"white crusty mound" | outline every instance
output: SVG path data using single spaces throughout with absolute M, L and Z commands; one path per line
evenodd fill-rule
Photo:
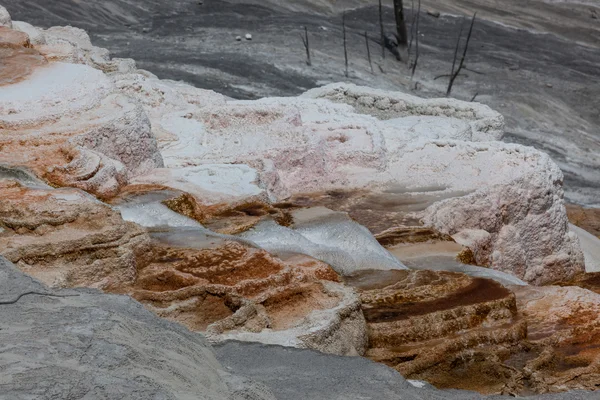
M 0 26 L 5 26 L 9 28 L 13 28 L 11 17 L 7 10 L 2 6 L 0 6 Z
M 146 113 L 137 100 L 119 93 L 111 79 L 103 72 L 95 68 L 96 62 L 86 66 L 88 58 L 53 58 L 44 53 L 48 45 L 34 43 L 60 43 L 61 49 L 67 52 L 79 52 L 83 54 L 95 54 L 84 31 L 73 28 L 53 28 L 43 31 L 24 24 L 17 23 L 30 38 L 29 43 L 20 49 L 12 45 L 9 57 L 13 64 L 14 74 L 20 69 L 30 72 L 21 76 L 12 76 L 0 81 L 0 138 L 3 150 L 0 156 L 0 163 L 11 166 L 26 167 L 45 180 L 57 186 L 70 186 L 77 187 L 102 197 L 114 196 L 131 178 L 162 166 L 163 162 Z M 70 37 L 72 42 L 57 37 Z M 30 40 L 35 33 L 37 40 Z
M 504 119 L 502 115 L 485 105 L 448 98 L 424 99 L 404 93 L 387 91 L 343 83 L 335 83 L 307 91 L 302 97 L 327 99 L 339 103 L 351 104 L 360 113 L 372 115 L 382 120 L 389 120 L 416 116 L 421 117 L 444 117 L 437 120 L 438 125 L 445 128 L 460 119 L 465 122 L 471 135 L 470 140 L 476 141 L 495 140 L 501 139 L 504 133 Z
M 486 106 L 452 99 L 421 99 L 410 95 L 336 83 L 313 90 L 297 98 L 268 98 L 255 101 L 233 101 L 215 93 L 178 82 L 160 80 L 150 73 L 136 69 L 134 60 L 110 59 L 106 50 L 94 47 L 85 32 L 77 28 L 59 27 L 42 30 L 16 22 L 16 28 L 29 35 L 32 46 L 51 64 L 38 67 L 23 82 L 0 86 L 0 108 L 10 109 L 9 117 L 2 116 L 0 136 L 5 144 L 0 163 L 29 167 L 41 178 L 56 185 L 74 186 L 107 198 L 129 183 L 166 186 L 192 193 L 203 204 L 231 203 L 256 198 L 280 201 L 291 195 L 318 191 L 364 189 L 376 192 L 398 187 L 417 196 L 422 192 L 437 193 L 442 199 L 418 214 L 425 224 L 451 235 L 470 248 L 479 264 L 512 274 L 531 283 L 540 284 L 567 279 L 584 270 L 583 258 L 577 237 L 569 232 L 562 191 L 562 174 L 548 156 L 531 148 L 498 142 L 504 132 L 503 116 Z M 52 131 L 62 140 L 54 144 L 44 142 Z M 59 88 L 57 83 L 66 73 L 74 77 Z M 32 98 L 17 95 L 17 89 L 32 91 Z M 47 100 L 58 95 L 55 104 Z
M 546 154 L 524 146 L 492 143 L 488 145 L 476 146 L 466 153 L 475 169 L 487 164 L 491 174 L 496 173 L 496 177 L 491 176 L 471 193 L 465 196 L 447 199 L 432 205 L 424 213 L 424 223 L 453 236 L 455 240 L 473 250 L 478 264 L 512 274 L 523 280 L 535 284 L 544 284 L 571 278 L 576 272 L 583 272 L 584 261 L 577 236 L 569 231 L 569 223 L 563 203 L 562 173 Z

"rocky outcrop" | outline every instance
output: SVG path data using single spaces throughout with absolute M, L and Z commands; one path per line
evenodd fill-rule
M 215 93 L 174 82 L 160 80 L 148 72 L 137 70 L 132 60 L 111 60 L 106 52 L 92 45 L 86 33 L 76 28 L 52 28 L 43 30 L 17 23 L 17 29 L 30 36 L 32 49 L 51 64 L 35 67 L 25 81 L 1 87 L 0 98 L 10 114 L 3 122 L 3 164 L 27 166 L 38 176 L 56 185 L 78 187 L 104 198 L 115 196 L 126 184 L 155 185 L 185 191 L 205 206 L 253 201 L 276 201 L 313 192 L 350 190 L 385 193 L 407 192 L 416 197 L 435 193 L 429 208 L 412 219 L 422 218 L 427 226 L 456 237 L 473 252 L 476 262 L 536 284 L 570 279 L 583 270 L 583 259 L 574 234 L 569 234 L 562 197 L 562 174 L 546 155 L 529 148 L 493 142 L 503 136 L 503 116 L 482 105 L 447 99 L 423 100 L 407 95 L 340 84 L 315 89 L 298 98 L 268 98 L 255 101 L 231 101 Z M 35 86 L 34 96 L 26 99 L 15 94 L 28 92 Z M 391 221 L 381 231 L 403 228 Z M 167 168 L 155 169 L 162 166 L 159 147 Z M 65 99 L 52 104 L 48 97 Z M 17 160 L 15 154 L 27 154 Z M 541 230 L 545 235 L 532 234 Z
M 406 130 L 398 123 L 390 125 L 371 116 L 358 114 L 346 104 L 335 105 L 322 99 L 313 99 L 308 97 L 336 97 L 342 89 L 360 91 L 364 96 L 371 89 L 337 85 L 312 92 L 299 99 L 265 99 L 249 102 L 231 101 L 219 106 L 205 106 L 189 115 L 189 121 L 169 128 L 178 137 L 196 137 L 196 144 L 181 153 L 205 162 L 245 163 L 257 171 L 256 180 L 272 199 L 301 196 L 317 191 L 338 192 L 353 189 L 382 194 L 388 205 L 395 207 L 393 196 L 397 193 L 409 193 L 408 197 L 431 196 L 430 208 L 418 215 L 427 225 L 445 234 L 456 235 L 472 250 L 478 264 L 513 274 L 519 278 L 537 284 L 553 282 L 574 276 L 583 270 L 583 259 L 575 236 L 569 233 L 562 196 L 562 174 L 548 156 L 533 149 L 496 142 L 473 143 L 500 137 L 502 118 L 487 107 L 458 102 L 442 105 L 434 102 L 407 106 L 402 118 L 421 118 L 423 114 L 437 113 L 442 120 L 435 127 L 448 123 L 449 128 L 431 136 L 420 136 L 417 131 Z M 467 240 L 473 230 L 479 232 L 477 241 Z M 541 229 L 548 233 L 543 236 L 531 235 Z M 387 224 L 382 230 L 395 229 L 398 225 Z M 515 202 L 508 209 L 501 204 Z M 471 133 L 465 136 L 466 128 L 467 123 Z M 383 96 L 381 92 L 373 91 L 373 95 Z M 541 273 L 550 268 L 552 273 Z
M 463 197 L 444 200 L 431 206 L 423 212 L 425 224 L 436 228 L 442 232 L 451 235 L 460 243 L 470 248 L 474 253 L 477 264 L 510 273 L 525 281 L 538 285 L 561 281 L 583 272 L 584 261 L 576 234 L 570 232 L 562 196 L 562 173 L 547 155 L 528 148 L 513 148 L 509 157 L 530 161 L 531 165 L 520 177 L 514 177 L 510 184 L 495 184 Z M 481 155 L 490 154 L 489 149 L 482 150 Z M 502 165 L 498 164 L 496 171 L 502 171 Z M 509 149 L 500 150 L 508 153 Z
M 125 287 L 120 289 L 130 294 L 160 316 L 177 321 L 193 330 L 205 332 L 212 341 L 235 339 L 317 349 L 327 353 L 356 355 L 364 353 L 366 345 L 365 325 L 357 295 L 350 289 L 340 284 L 337 274 L 326 264 L 300 255 L 283 262 L 262 250 L 252 248 L 233 242 L 226 242 L 203 249 L 186 248 L 169 246 L 169 234 L 160 237 L 138 273 L 138 279 L 131 288 Z
M 216 344 L 231 339 L 314 349 L 338 355 L 367 355 L 418 379 L 426 379 L 443 387 L 460 387 L 496 393 L 525 393 L 590 387 L 596 378 L 594 350 L 585 349 L 586 365 L 560 352 L 581 339 L 578 332 L 558 321 L 551 340 L 527 334 L 526 324 L 541 321 L 527 290 L 513 292 L 501 285 L 533 283 L 572 282 L 582 277 L 584 261 L 576 234 L 570 233 L 562 197 L 562 174 L 548 156 L 529 148 L 498 142 L 503 130 L 503 118 L 485 106 L 451 100 L 423 100 L 404 95 L 339 84 L 312 91 L 300 97 L 237 101 L 181 83 L 161 80 L 147 71 L 138 70 L 132 60 L 110 59 L 107 51 L 93 46 L 84 31 L 66 26 L 42 30 L 24 23 L 10 22 L 0 29 L 0 50 L 7 60 L 0 68 L 0 251 L 29 274 L 54 287 L 93 287 L 135 298 L 158 315 L 204 333 Z M 467 266 L 455 260 L 434 267 L 435 257 L 408 271 L 399 259 L 397 245 L 451 243 L 462 261 L 490 268 Z M 273 397 L 258 384 L 249 395 L 244 378 L 228 378 L 223 385 L 233 398 Z M 582 318 L 588 333 L 595 330 L 593 297 L 580 296 L 585 310 L 569 310 L 567 318 Z M 76 356 L 105 360 L 90 347 Z M 170 371 L 185 380 L 188 372 Z
M 507 288 L 490 280 L 446 271 L 381 271 L 374 273 L 359 273 L 347 279 L 347 283 L 356 287 L 360 293 L 363 311 L 368 325 L 369 348 L 365 356 L 394 368 L 407 378 L 426 381 L 440 388 L 458 388 L 487 393 L 522 395 L 570 390 L 596 390 L 600 372 L 598 304 L 600 295 L 577 287 L 555 287 L 511 286 Z

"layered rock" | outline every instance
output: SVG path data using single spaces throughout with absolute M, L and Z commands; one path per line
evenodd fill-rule
M 389 120 L 389 126 L 414 134 L 414 139 L 422 138 L 422 134 L 427 135 L 427 139 L 439 139 L 443 138 L 470 141 L 488 141 L 501 139 L 504 133 L 504 117 L 483 104 L 475 103 L 469 103 L 450 98 L 425 99 L 404 93 L 383 91 L 351 84 L 341 84 L 337 83 L 311 90 L 302 95 L 302 97 L 327 99 L 337 103 L 349 104 L 362 114 L 369 114 L 381 120 Z
M 576 236 L 569 231 L 563 199 L 562 173 L 547 155 L 530 148 L 493 142 L 475 143 L 456 142 L 451 129 L 433 141 L 426 137 L 412 137 L 413 142 L 406 142 L 407 135 L 398 129 L 384 134 L 389 160 L 387 180 L 391 177 L 394 184 L 402 188 L 410 188 L 418 196 L 426 187 L 428 192 L 437 191 L 453 198 L 435 202 L 419 215 L 425 224 L 450 235 L 473 251 L 478 264 L 513 274 L 519 278 L 535 284 L 555 282 L 574 276 L 583 271 L 583 259 Z M 502 118 L 484 106 L 461 103 L 454 100 L 438 100 L 424 101 L 407 96 L 347 85 L 332 85 L 307 92 L 306 96 L 331 99 L 335 101 L 355 105 L 358 109 L 385 119 L 410 115 L 443 115 L 453 118 L 460 118 L 470 123 L 472 135 L 468 141 L 499 139 L 502 132 Z
M 473 251 L 477 264 L 512 273 L 520 279 L 539 284 L 569 279 L 583 270 L 583 259 L 575 236 L 569 232 L 562 197 L 562 174 L 548 156 L 533 149 L 493 142 L 472 143 L 500 137 L 502 117 L 483 106 L 473 106 L 458 102 L 413 104 L 405 98 L 404 118 L 421 118 L 421 114 L 439 114 L 439 125 L 450 127 L 431 136 L 422 137 L 415 131 L 359 114 L 346 104 L 334 105 L 327 101 L 308 97 L 337 98 L 340 88 L 368 93 L 370 89 L 338 86 L 324 88 L 299 99 L 264 99 L 250 102 L 230 101 L 218 106 L 205 106 L 190 114 L 188 122 L 171 125 L 170 131 L 177 137 L 196 137 L 196 143 L 181 154 L 202 162 L 244 163 L 257 170 L 256 181 L 272 199 L 303 196 L 315 191 L 337 192 L 353 188 L 370 193 L 379 193 L 383 199 L 390 193 L 387 203 L 395 207 L 393 195 L 400 193 L 408 197 L 430 196 L 430 208 L 414 216 L 444 234 L 454 235 Z M 381 230 L 399 228 L 391 222 Z M 544 236 L 532 235 L 540 230 L 546 232 Z M 246 196 L 257 195 L 256 191 L 246 191 Z M 467 123 L 471 133 L 465 137 Z M 552 273 L 542 273 L 547 267 Z M 440 202 L 444 197 L 454 199 Z
M 124 221 L 118 212 L 82 191 L 69 188 L 59 189 L 27 187 L 15 180 L 0 180 L 0 225 L 3 229 L 0 233 L 0 253 L 24 271 L 48 285 L 59 287 L 87 286 L 111 290 L 134 281 L 136 277 L 136 256 L 147 248 L 149 239 L 145 231 L 135 224 Z
M 357 295 L 351 289 L 339 284 L 339 277 L 330 266 L 311 257 L 295 254 L 283 254 L 284 258 L 278 258 L 257 247 L 255 242 L 242 237 L 209 231 L 193 219 L 174 212 L 169 207 L 180 210 L 191 217 L 204 216 L 209 222 L 215 215 L 197 212 L 200 207 L 189 195 L 162 192 L 127 196 L 118 206 L 124 218 L 143 225 L 150 229 L 153 240 L 151 250 L 138 259 L 138 278 L 132 286 L 124 285 L 120 290 L 134 296 L 160 315 L 177 320 L 195 330 L 205 331 L 212 341 L 220 341 L 229 338 L 312 348 L 336 354 L 363 354 L 366 344 L 365 325 Z M 237 230 L 236 226 L 246 227 L 266 220 L 273 221 L 271 214 L 255 212 L 261 208 L 248 208 L 252 214 L 233 218 L 224 230 Z
M 453 198 L 442 202 L 434 199 L 428 209 L 412 217 L 445 234 L 453 235 L 471 250 L 477 263 L 537 284 L 569 279 L 583 270 L 583 259 L 574 234 L 569 232 L 562 199 L 562 174 L 546 155 L 529 148 L 495 142 L 503 135 L 503 116 L 482 105 L 449 99 L 425 100 L 402 94 L 338 84 L 310 91 L 299 98 L 271 98 L 254 101 L 231 101 L 215 93 L 174 82 L 160 80 L 148 72 L 137 70 L 133 61 L 111 60 L 106 53 L 92 45 L 84 31 L 73 28 L 54 28 L 43 30 L 20 24 L 16 27 L 34 38 L 30 43 L 48 60 L 68 61 L 79 65 L 56 63 L 37 69 L 26 81 L 5 87 L 7 106 L 15 111 L 4 123 L 9 137 L 18 131 L 22 141 L 5 140 L 5 164 L 28 166 L 39 176 L 56 185 L 76 186 L 103 197 L 114 196 L 125 184 L 158 185 L 188 192 L 205 206 L 258 201 L 275 201 L 307 193 L 355 189 L 383 193 L 405 191 L 417 197 L 434 193 L 439 198 Z M 61 91 L 41 81 L 66 75 L 73 77 Z M 34 143 L 36 151 L 23 163 L 8 156 L 30 151 Z M 26 101 L 13 93 L 24 92 L 37 85 L 36 96 Z M 46 94 L 69 98 L 69 103 L 48 104 Z M 168 168 L 156 170 L 162 164 L 151 135 L 155 136 Z M 57 112 L 68 112 L 73 120 L 54 121 Z M 382 230 L 403 228 L 390 221 Z M 50 128 L 56 135 L 35 136 L 39 133 Z M 26 105 L 35 118 L 17 109 Z
M 23 271 L 54 287 L 97 287 L 109 292 L 126 293 L 139 300 L 160 316 L 180 322 L 193 330 L 206 332 L 213 341 L 236 338 L 312 348 L 336 354 L 362 354 L 366 346 L 365 324 L 358 298 L 353 290 L 340 284 L 338 276 L 328 265 L 308 257 L 298 256 L 282 261 L 263 250 L 249 246 L 246 241 L 204 230 L 196 221 L 174 213 L 167 208 L 136 203 L 115 209 L 76 189 L 60 189 L 26 186 L 17 180 L 0 180 L 0 253 L 16 264 Z M 136 223 L 123 220 L 121 215 L 147 225 L 151 232 Z M 20 175 L 12 171 L 13 178 Z
M 57 62 L 47 63 L 48 57 L 39 51 L 41 45 L 34 46 L 33 50 L 11 44 L 12 63 L 8 65 L 20 75 L 4 78 L 0 90 L 0 143 L 2 150 L 0 161 L 3 165 L 26 167 L 41 178 L 54 185 L 77 187 L 102 197 L 112 197 L 130 178 L 162 165 L 162 159 L 151 131 L 149 122 L 141 106 L 135 101 L 118 93 L 110 80 L 100 71 L 85 65 Z M 21 32 L 6 31 L 0 32 L 0 42 L 7 41 L 6 36 Z M 82 40 L 88 37 L 79 31 Z M 0 46 L 5 52 L 7 46 Z
M 406 380 L 394 370 L 360 357 L 340 357 L 313 351 L 253 343 L 229 341 L 213 349 L 202 337 L 177 324 L 158 318 L 128 297 L 103 294 L 85 289 L 54 291 L 28 277 L 0 257 L 0 290 L 3 294 L 0 309 L 0 319 L 3 323 L 0 337 L 5 348 L 0 355 L 11 360 L 4 368 L 0 389 L 4 397 L 64 398 L 74 395 L 104 397 L 187 399 L 204 398 L 213 400 L 230 399 L 272 400 L 339 397 L 346 399 L 357 400 L 377 394 L 380 399 L 441 400 L 476 400 L 488 398 L 472 392 L 437 390 L 423 382 Z M 561 394 L 534 396 L 536 400 L 596 399 L 595 392 L 570 392 Z
M 369 346 L 367 357 L 391 366 L 408 378 L 424 380 L 443 387 L 453 386 L 486 392 L 501 392 L 502 386 L 494 388 L 488 382 L 473 385 L 482 375 L 464 376 L 453 384 L 449 384 L 448 377 L 455 373 L 454 368 L 460 362 L 471 362 L 481 357 L 492 357 L 520 343 L 527 335 L 527 323 L 518 317 L 515 295 L 498 283 L 487 279 L 470 277 L 459 273 L 440 271 L 391 271 L 375 273 L 358 273 L 346 281 L 360 290 L 363 311 L 368 324 Z
M 535 393 L 556 392 L 579 389 L 596 390 L 600 369 L 598 305 L 600 294 L 576 287 L 555 287 L 512 286 L 508 289 L 490 280 L 446 271 L 389 271 L 373 273 L 360 273 L 348 278 L 347 283 L 359 288 L 364 315 L 368 323 L 369 348 L 365 356 L 394 368 L 410 379 L 423 380 L 442 388 L 458 388 L 493 394 L 529 395 Z
M 338 283 L 339 278 L 327 265 L 310 258 L 298 256 L 282 261 L 261 250 L 251 248 L 235 242 L 217 243 L 210 248 L 196 249 L 174 247 L 157 244 L 145 267 L 138 271 L 139 276 L 133 287 L 123 289 L 161 316 L 180 322 L 193 330 L 205 331 L 210 339 L 216 341 L 235 339 L 318 349 L 327 353 L 356 355 L 363 353 L 366 346 L 365 326 L 358 299 L 352 290 Z M 169 241 L 167 235 L 159 237 L 159 241 Z
M 527 320 L 529 345 L 520 357 L 514 357 L 506 363 L 520 370 L 515 381 L 537 392 L 555 392 L 571 389 L 597 390 L 600 376 L 600 295 L 591 291 L 576 287 L 551 287 L 525 287 L 513 288 L 517 298 L 517 306 Z
M 132 60 L 110 60 L 107 51 L 93 46 L 84 31 L 68 27 L 43 30 L 5 18 L 0 11 L 0 32 L 0 49 L 9 61 L 0 73 L 0 165 L 25 168 L 49 184 L 73 188 L 53 189 L 1 166 L 0 199 L 0 251 L 28 273 L 53 286 L 90 286 L 133 296 L 158 315 L 206 333 L 213 342 L 234 339 L 309 348 L 331 353 L 349 355 L 363 354 L 368 343 L 364 313 L 369 324 L 370 356 L 418 379 L 484 391 L 518 393 L 590 387 L 596 376 L 594 352 L 585 348 L 585 366 L 561 352 L 581 333 L 557 323 L 551 339 L 526 336 L 525 320 L 540 324 L 543 304 L 529 311 L 532 301 L 527 290 L 514 294 L 495 282 L 480 277 L 441 271 L 409 271 L 376 241 L 391 247 L 403 242 L 443 241 L 464 246 L 463 260 L 494 269 L 488 275 L 505 284 L 571 282 L 583 272 L 584 260 L 576 234 L 570 233 L 562 198 L 562 174 L 547 155 L 525 147 L 500 143 L 503 127 L 502 116 L 484 106 L 453 100 L 422 100 L 409 96 L 346 85 L 332 85 L 295 98 L 269 98 L 250 102 L 234 100 L 181 83 L 162 80 L 137 68 Z M 576 309 L 565 311 L 565 319 L 583 318 L 587 331 L 595 331 L 595 319 Z M 343 284 L 337 272 L 345 275 L 362 271 L 352 278 L 362 297 Z M 461 271 L 487 276 L 482 268 L 458 266 Z M 317 205 L 344 212 L 318 211 L 300 209 Z M 593 315 L 594 299 L 580 296 Z M 112 203 L 109 207 L 78 188 Z

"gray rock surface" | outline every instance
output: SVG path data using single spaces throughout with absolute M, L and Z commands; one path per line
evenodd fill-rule
M 277 399 L 286 400 L 304 400 L 308 399 L 331 400 L 369 400 L 495 400 L 508 399 L 513 397 L 497 396 L 488 397 L 472 392 L 453 390 L 436 390 L 427 385 L 420 389 L 412 385 L 393 369 L 360 357 L 348 357 L 328 355 L 316 351 L 246 342 L 229 341 L 214 347 L 217 358 L 228 372 L 249 378 L 268 386 Z M 600 393 L 588 392 L 570 392 L 529 397 L 530 400 L 591 400 L 600 398 Z
M 177 324 L 161 319 L 144 309 L 142 305 L 126 296 L 109 295 L 86 289 L 53 291 L 22 273 L 0 256 L 0 400 L 25 399 L 185 399 L 228 400 L 233 399 L 270 400 L 274 398 L 263 385 L 253 383 L 247 378 L 234 377 L 224 372 L 203 337 Z

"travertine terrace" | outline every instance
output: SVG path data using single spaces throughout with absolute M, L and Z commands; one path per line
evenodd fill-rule
M 88 341 L 90 346 L 76 346 L 80 374 L 97 367 L 105 381 L 95 389 L 111 397 L 112 363 L 126 376 L 140 376 L 144 360 L 151 366 L 146 390 L 132 383 L 124 393 L 189 399 L 206 387 L 206 398 L 276 399 L 267 386 L 222 370 L 205 339 L 223 349 L 248 341 L 328 353 L 327 365 L 335 365 L 336 356 L 365 356 L 394 368 L 407 377 L 447 388 L 471 389 L 487 394 L 522 394 L 596 389 L 600 360 L 596 349 L 600 295 L 582 287 L 593 286 L 599 259 L 594 236 L 570 226 L 563 198 L 562 173 L 546 154 L 532 148 L 499 142 L 504 132 L 503 115 L 482 104 L 448 99 L 427 99 L 347 84 L 331 84 L 295 97 L 239 101 L 181 82 L 169 81 L 137 68 L 134 59 L 112 59 L 106 50 L 93 45 L 84 30 L 72 27 L 39 28 L 13 20 L 0 6 L 0 242 L 1 288 L 11 279 L 27 291 L 0 304 L 41 315 L 43 309 L 75 330 L 63 333 L 68 341 Z M 1 337 L 22 350 L 16 357 L 22 368 L 10 367 L 7 391 L 25 396 L 32 393 L 24 380 L 36 381 L 36 362 L 26 360 L 46 336 L 55 344 L 59 330 L 46 329 L 38 322 L 26 323 L 42 336 L 18 335 L 18 314 L 10 314 L 11 329 L 0 329 Z M 399 391 L 422 399 L 447 398 L 429 386 L 420 392 L 387 368 Z M 53 363 L 69 363 L 69 352 L 52 344 Z M 62 399 L 70 387 L 89 390 L 70 378 L 55 391 Z M 75 332 L 91 324 L 85 338 L 74 339 Z M 206 376 L 196 382 L 192 366 L 198 366 Z M 39 387 L 52 387 L 50 371 Z M 472 395 L 455 392 L 456 400 Z M 573 216 L 587 211 L 570 209 Z

